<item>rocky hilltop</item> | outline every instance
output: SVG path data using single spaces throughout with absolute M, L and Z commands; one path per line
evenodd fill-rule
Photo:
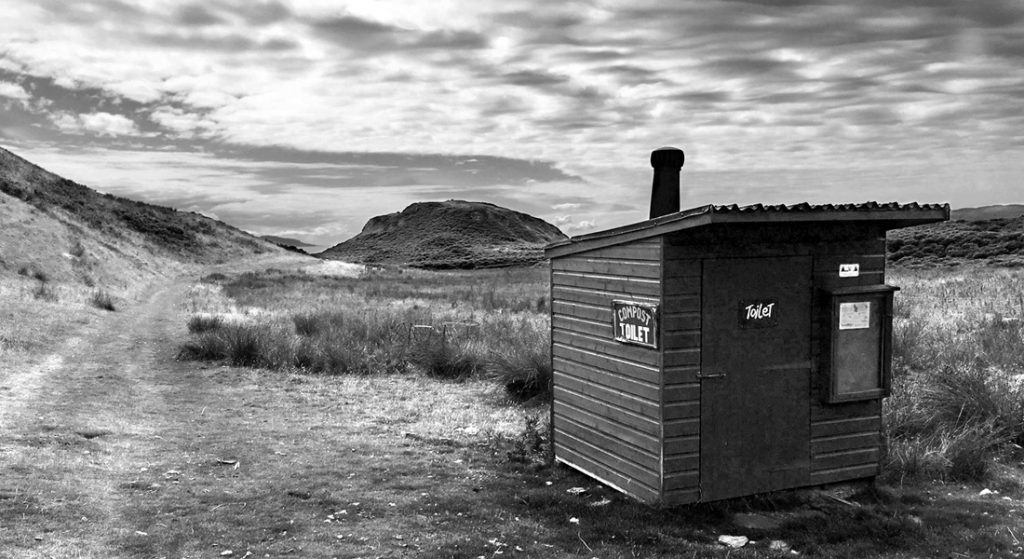
M 567 238 L 558 228 L 538 218 L 489 203 L 450 200 L 443 202 L 416 202 L 402 211 L 371 218 L 358 235 L 318 254 L 323 258 L 371 264 L 396 265 L 436 269 L 480 268 L 531 264 L 543 260 L 543 246 Z
M 122 287 L 141 277 L 171 273 L 185 265 L 215 263 L 283 249 L 216 220 L 200 215 L 101 193 L 48 171 L 0 147 L 0 275 L 32 277 L 60 282 L 112 287 Z

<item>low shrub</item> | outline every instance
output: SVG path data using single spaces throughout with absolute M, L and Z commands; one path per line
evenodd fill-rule
M 98 290 L 91 295 L 89 302 L 96 308 L 112 312 L 116 311 L 111 295 L 107 292 L 103 290 Z
M 540 417 L 531 415 L 524 418 L 524 429 L 511 439 L 511 448 L 505 453 L 509 462 L 520 463 L 530 463 L 545 455 L 550 442 L 548 438 L 548 425 L 542 424 Z

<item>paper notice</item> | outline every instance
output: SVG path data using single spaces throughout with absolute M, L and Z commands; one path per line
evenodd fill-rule
M 869 328 L 871 302 L 851 302 L 849 303 L 840 303 L 839 316 L 839 330 L 860 329 L 864 329 Z

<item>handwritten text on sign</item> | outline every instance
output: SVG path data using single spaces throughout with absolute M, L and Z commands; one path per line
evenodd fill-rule
M 657 348 L 658 332 L 658 309 L 657 305 L 639 303 L 623 301 L 612 301 L 614 339 L 621 342 L 653 348 Z
M 777 326 L 779 308 L 777 299 L 771 298 L 765 299 L 751 300 L 740 301 L 738 312 L 739 324 L 741 328 L 762 328 Z

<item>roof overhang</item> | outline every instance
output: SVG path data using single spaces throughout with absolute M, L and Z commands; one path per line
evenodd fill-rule
M 948 204 L 910 204 L 868 202 L 863 204 L 819 205 L 805 204 L 764 206 L 760 204 L 742 207 L 735 205 L 722 206 L 708 205 L 681 211 L 645 221 L 575 237 L 549 245 L 545 249 L 545 256 L 552 258 L 659 236 L 679 231 L 718 224 L 775 224 L 829 222 L 827 223 L 845 222 L 874 223 L 887 230 L 949 220 L 950 209 Z

